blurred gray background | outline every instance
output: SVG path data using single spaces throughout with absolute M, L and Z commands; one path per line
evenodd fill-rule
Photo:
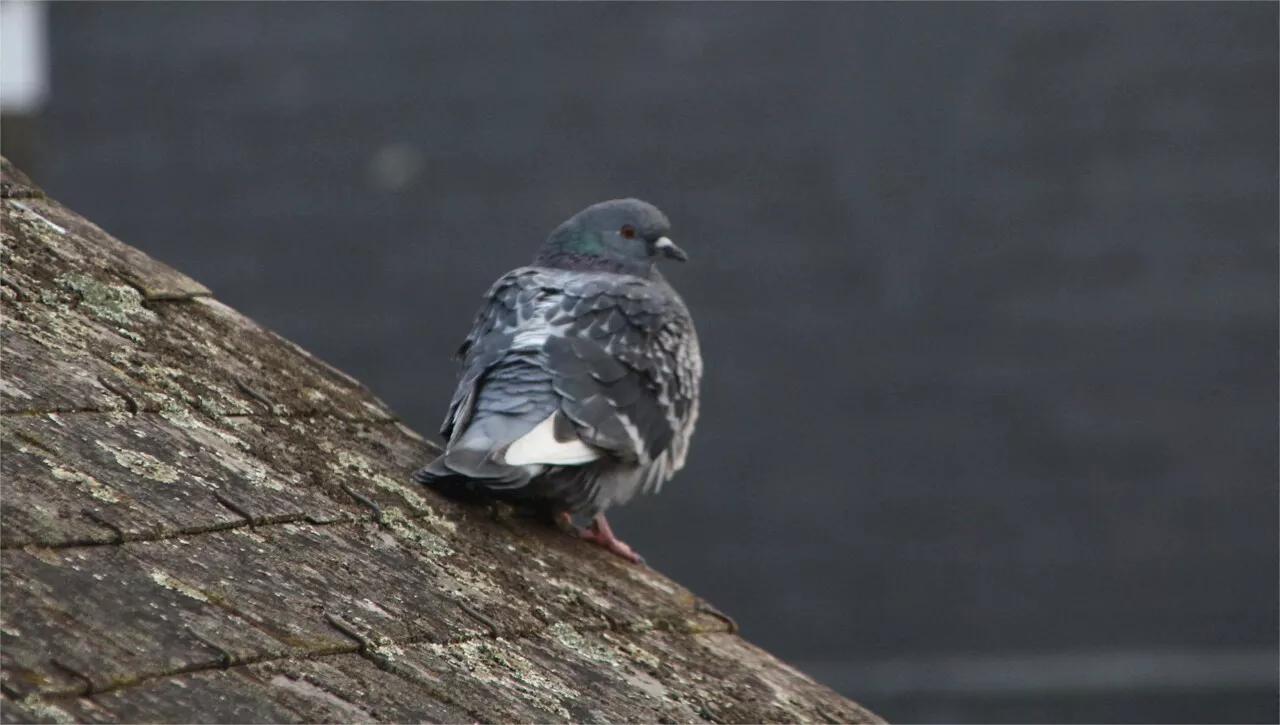
M 5 109 L 5 150 L 52 194 L 118 236 L 210 285 L 219 297 L 366 382 L 414 427 L 434 436 L 456 378 L 451 356 L 490 281 L 528 259 L 551 227 L 592 201 L 633 194 L 662 206 L 693 262 L 668 272 L 697 318 L 707 365 L 703 412 L 688 468 L 661 494 L 618 511 L 614 527 L 651 562 L 737 617 L 746 636 L 894 721 L 1277 722 L 1277 107 L 1277 4 L 539 4 L 77 3 L 46 6 L 48 94 L 34 110 Z

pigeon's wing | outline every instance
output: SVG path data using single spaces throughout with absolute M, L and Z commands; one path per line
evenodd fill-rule
M 455 354 L 464 363 L 461 375 L 440 431 L 445 441 L 452 441 L 455 435 L 464 430 L 474 410 L 477 385 L 483 375 L 507 354 L 522 323 L 533 315 L 533 302 L 543 290 L 548 281 L 543 273 L 535 268 L 526 267 L 513 270 L 497 280 L 483 296 L 481 307 L 470 332 Z
M 556 392 L 561 396 L 561 411 L 573 424 L 580 439 L 642 469 L 644 488 L 656 487 L 683 465 L 688 438 L 696 419 L 701 360 L 691 320 L 679 296 L 663 282 L 618 275 L 577 276 L 564 282 L 557 321 L 564 333 L 548 337 L 543 350 Z
M 475 415 L 480 426 L 496 425 L 493 412 L 524 416 L 541 405 L 525 396 L 551 396 L 549 418 L 519 422 L 500 415 L 504 431 L 521 430 L 514 439 L 503 433 L 481 435 L 484 445 L 508 446 L 495 461 L 510 466 L 585 464 L 607 454 L 632 474 L 617 477 L 619 491 L 601 491 L 605 498 L 624 499 L 632 488 L 654 489 L 681 467 L 696 416 L 701 363 L 692 324 L 681 300 L 667 284 L 624 275 L 521 268 L 505 275 L 490 288 L 470 334 L 461 346 L 463 372 L 441 431 L 451 449 L 460 436 L 477 436 L 469 428 Z

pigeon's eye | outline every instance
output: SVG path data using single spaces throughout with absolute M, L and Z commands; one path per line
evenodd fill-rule
M 636 235 L 636 230 L 634 226 L 630 225 L 625 225 L 621 227 L 619 234 L 625 239 L 633 239 Z

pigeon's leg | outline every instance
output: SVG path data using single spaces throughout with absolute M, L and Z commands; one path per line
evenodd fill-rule
M 644 564 L 644 559 L 629 546 L 617 538 L 612 531 L 603 513 L 596 515 L 589 526 L 581 532 L 582 537 L 595 543 L 626 560 L 636 564 Z

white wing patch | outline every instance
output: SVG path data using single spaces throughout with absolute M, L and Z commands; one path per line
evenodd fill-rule
M 601 453 L 580 440 L 558 441 L 554 435 L 554 413 L 519 439 L 510 444 L 503 456 L 503 463 L 513 466 L 538 464 L 559 465 L 573 465 L 582 464 L 601 458 Z

